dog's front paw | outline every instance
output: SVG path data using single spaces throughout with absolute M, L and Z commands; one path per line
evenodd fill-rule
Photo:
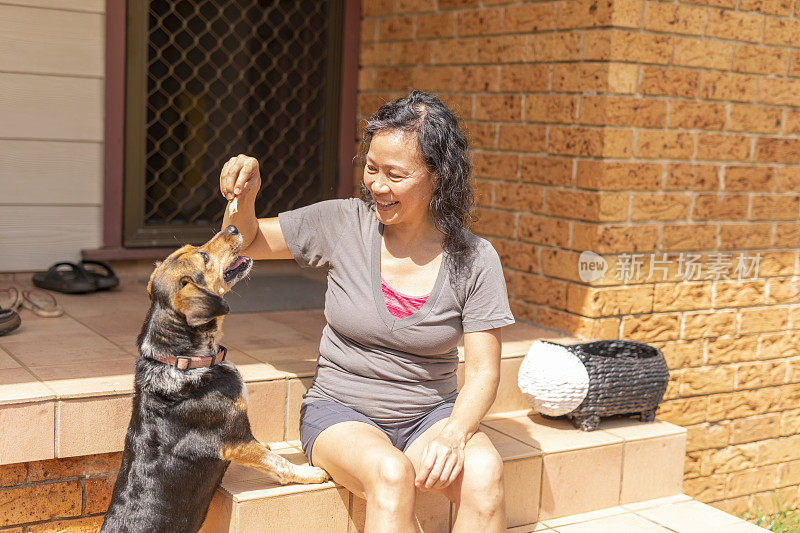
M 296 481 L 300 483 L 313 484 L 322 483 L 330 479 L 330 477 L 324 469 L 312 466 L 298 466 L 295 471 Z

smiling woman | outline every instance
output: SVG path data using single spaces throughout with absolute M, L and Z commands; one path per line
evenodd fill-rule
M 300 265 L 328 269 L 325 316 L 316 375 L 301 404 L 300 431 L 303 450 L 311 463 L 327 470 L 335 480 L 366 500 L 366 532 L 413 531 L 416 489 L 440 492 L 456 504 L 454 531 L 506 531 L 501 457 L 478 425 L 494 400 L 499 381 L 501 327 L 513 323 L 500 260 L 491 244 L 468 231 L 473 198 L 466 140 L 453 113 L 436 97 L 416 90 L 406 97 L 386 104 L 367 122 L 361 158 L 365 165 L 360 199 L 329 200 L 279 214 L 278 218 L 256 219 L 254 205 L 261 178 L 256 159 L 243 155 L 232 158 L 222 168 L 219 190 L 231 202 L 238 200 L 238 212 L 226 209 L 223 224 L 235 224 L 244 237 L 244 253 L 256 259 L 293 257 Z M 465 383 L 457 391 L 458 343 L 463 337 L 465 356 Z

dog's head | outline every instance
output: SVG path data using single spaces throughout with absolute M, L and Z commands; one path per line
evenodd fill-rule
M 229 307 L 222 296 L 250 271 L 253 262 L 249 257 L 241 256 L 242 238 L 235 226 L 230 225 L 201 246 L 185 245 L 171 254 L 163 261 L 158 263 L 150 278 L 147 288 L 152 302 L 175 310 L 177 314 L 185 318 L 188 326 L 197 326 L 229 313 Z

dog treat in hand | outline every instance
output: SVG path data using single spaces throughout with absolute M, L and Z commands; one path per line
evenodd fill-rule
M 238 211 L 238 196 L 237 196 L 230 202 L 229 207 L 229 212 L 231 215 L 237 213 Z

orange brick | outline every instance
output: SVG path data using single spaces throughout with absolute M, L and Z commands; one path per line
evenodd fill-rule
M 614 316 L 638 313 L 647 313 L 652 311 L 652 286 L 647 285 L 631 287 L 589 287 L 582 285 L 571 284 L 567 290 L 567 309 L 580 315 L 592 317 Z
M 80 515 L 82 503 L 82 491 L 77 480 L 24 486 L 0 490 L 0 526 L 6 526 L 46 520 L 57 517 L 68 517 Z
M 577 164 L 577 185 L 582 188 L 609 190 L 658 190 L 661 179 L 661 165 L 648 163 L 630 163 L 580 160 Z
M 697 158 L 707 160 L 730 160 L 741 161 L 749 159 L 750 147 L 751 142 L 750 138 L 742 135 L 708 134 L 703 133 L 699 133 L 697 140 Z
M 800 140 L 796 139 L 774 138 L 759 138 L 756 142 L 756 148 L 755 159 L 760 162 L 774 162 L 792 164 L 800 163 Z
M 645 342 L 677 339 L 680 332 L 679 322 L 681 317 L 676 313 L 653 313 L 653 314 L 637 316 L 626 316 L 622 318 L 623 338 Z
M 411 85 L 417 87 L 426 87 L 426 90 L 433 91 L 448 91 L 452 89 L 454 74 L 458 72 L 448 67 L 414 67 L 411 73 Z
M 707 397 L 696 397 L 694 398 L 685 398 L 665 401 L 660 404 L 657 413 L 657 417 L 661 420 L 680 425 L 685 425 L 699 423 L 705 421 L 708 401 Z
M 519 156 L 511 154 L 497 154 L 482 152 L 478 152 L 473 154 L 473 170 L 476 177 L 493 178 L 508 180 L 516 179 Z
M 800 293 L 800 287 L 797 280 L 792 278 L 773 278 L 769 280 L 769 296 L 766 303 L 771 304 L 790 304 L 796 302 Z
M 430 41 L 432 56 L 432 62 L 436 64 L 470 64 L 478 62 L 478 39 L 472 38 L 466 38 L 462 39 L 445 39 Z
M 575 119 L 577 103 L 577 98 L 569 95 L 527 95 L 525 98 L 525 120 L 529 122 L 538 122 L 573 123 Z
M 776 252 L 768 252 L 760 254 L 760 258 L 759 271 L 762 276 L 779 276 L 792 275 L 794 272 L 794 266 L 797 254 L 793 251 L 780 251 Z
M 67 531 L 70 533 L 94 533 L 98 531 L 102 525 L 105 516 L 97 516 L 55 521 L 28 526 L 27 533 L 61 533 Z
M 633 134 L 633 130 L 629 129 L 614 129 L 607 127 L 603 132 L 603 139 L 602 156 L 608 158 L 628 158 L 632 156 Z
M 598 91 L 631 94 L 635 92 L 638 73 L 637 65 L 618 63 L 596 63 L 576 63 L 554 64 L 553 69 L 553 90 L 560 92 Z
M 578 262 L 580 254 L 572 251 L 557 249 L 541 249 L 542 272 L 546 276 L 576 281 L 580 281 L 578 274 Z
M 669 64 L 671 56 L 674 38 L 669 36 L 658 35 L 612 30 L 593 30 L 586 32 L 583 59 L 590 60 L 611 60 L 663 64 Z
M 518 235 L 520 239 L 526 242 L 551 246 L 567 247 L 569 243 L 569 223 L 568 221 L 535 215 L 526 215 L 524 214 L 520 216 L 519 223 Z
M 638 132 L 636 141 L 637 143 L 635 153 L 637 157 L 646 158 L 653 158 L 688 159 L 692 157 L 694 139 L 692 134 L 688 133 L 668 131 L 655 131 L 643 130 Z
M 646 6 L 644 28 L 647 30 L 674 33 L 689 34 L 702 34 L 706 16 L 706 10 L 702 8 L 691 6 L 668 4 L 652 1 L 647 1 Z
M 379 65 L 389 65 L 394 64 L 396 43 L 364 43 L 359 47 L 360 59 L 360 65 L 364 66 Z
M 77 457 L 55 459 L 28 463 L 28 482 L 35 482 L 62 478 L 103 474 L 118 470 L 121 463 L 121 452 Z
M 474 7 L 479 4 L 479 0 L 439 0 L 438 5 L 440 9 L 454 9 L 461 8 Z
M 493 204 L 493 192 L 494 184 L 493 182 L 480 179 L 476 179 L 474 182 L 474 190 L 476 205 L 480 207 L 491 207 Z
M 550 131 L 550 135 L 548 151 L 554 154 L 562 154 L 592 156 L 599 156 L 603 154 L 603 149 L 604 131 L 600 129 L 576 128 L 552 127 Z
M 785 120 L 784 133 L 788 135 L 796 135 L 800 134 L 800 109 L 785 109 Z
M 390 0 L 375 0 L 368 2 L 363 2 L 361 5 L 361 11 L 362 17 L 368 17 L 372 16 L 393 14 L 394 2 Z
M 642 20 L 642 16 L 644 9 L 644 0 L 616 0 L 613 5 L 612 16 L 612 25 L 615 27 L 622 27 L 638 29 L 641 28 Z
M 717 190 L 719 187 L 719 167 L 708 165 L 672 164 L 666 164 L 666 171 L 665 190 Z
M 737 337 L 724 336 L 707 340 L 708 360 L 708 364 L 726 363 L 756 359 L 757 348 L 758 340 L 756 336 L 747 336 Z
M 673 60 L 673 64 L 692 67 L 709 68 L 724 70 L 730 69 L 733 46 L 729 43 L 697 39 L 685 38 L 676 38 L 675 43 Z
M 688 217 L 691 199 L 687 194 L 671 193 L 664 194 L 660 193 L 638 193 L 633 196 L 633 202 L 631 210 L 631 220 L 637 221 L 644 220 L 680 220 Z
M 539 304 L 550 305 L 554 307 L 563 308 L 566 302 L 566 296 L 567 284 L 563 281 L 550 279 L 545 277 L 526 274 L 517 274 L 514 279 L 515 297 L 519 298 L 526 301 Z
M 761 195 L 753 196 L 752 200 L 751 215 L 751 220 L 798 220 L 800 204 L 800 195 L 795 194 L 793 195 Z
M 655 344 L 663 353 L 667 362 L 668 366 L 671 370 L 687 367 L 695 367 L 703 364 L 703 340 L 698 340 L 688 341 L 680 340 L 678 341 L 671 341 Z M 653 310 L 658 311 L 662 309 L 657 309 L 658 289 L 658 284 L 654 288 L 654 295 Z
M 729 250 L 735 250 L 745 248 L 762 248 L 769 247 L 771 243 L 771 237 L 772 231 L 771 224 L 765 223 L 755 223 L 751 224 L 738 224 L 734 225 L 722 224 L 720 227 L 720 249 Z
M 26 482 L 27 469 L 25 463 L 16 463 L 14 464 L 0 465 L 0 487 L 12 486 Z
M 742 364 L 737 367 L 736 376 L 736 388 L 741 389 L 760 388 L 760 387 L 781 385 L 787 383 L 788 379 L 788 365 L 784 362 L 778 362 L 758 361 L 760 362 Z M 776 419 L 775 428 L 775 436 L 777 436 L 778 430 Z
M 623 226 L 584 224 L 575 222 L 573 230 L 573 240 L 572 245 L 573 249 L 590 250 L 600 254 L 653 251 L 657 239 L 658 227 L 649 225 L 643 226 Z
M 787 46 L 795 46 L 800 40 L 800 20 L 784 18 L 779 18 L 767 17 L 764 35 L 764 43 Z
M 476 214 L 477 220 L 475 224 L 475 231 L 481 234 L 493 236 L 510 238 L 515 236 L 515 223 L 516 215 L 513 213 L 491 209 L 477 209 Z
M 715 248 L 716 242 L 716 227 L 707 225 L 689 224 L 691 225 L 664 225 L 662 231 L 662 241 L 660 249 L 665 251 L 682 250 L 692 250 L 711 249 Z
M 709 308 L 711 303 L 711 284 L 707 282 L 697 282 L 686 281 L 678 283 L 659 283 L 655 284 L 654 290 L 653 311 L 678 311 Z M 700 346 L 698 357 L 702 360 L 702 346 Z
M 469 11 L 462 11 L 457 14 L 457 29 L 459 36 L 483 35 L 499 33 L 502 29 L 503 25 L 503 8 L 484 9 Z
M 627 219 L 628 194 L 602 193 L 553 189 L 548 189 L 545 194 L 546 198 L 545 214 L 562 217 L 594 221 L 617 221 Z
M 755 11 L 770 14 L 786 16 L 790 15 L 792 11 L 792 0 L 741 0 L 739 6 L 740 10 Z
M 748 75 L 727 73 L 703 72 L 701 81 L 700 94 L 701 98 L 716 100 L 750 101 L 754 100 L 756 92 L 756 77 Z
M 786 50 L 746 45 L 741 45 L 736 47 L 733 63 L 733 71 L 742 72 L 785 75 L 787 69 L 789 54 Z
M 752 391 L 741 391 L 708 396 L 708 409 L 707 420 L 712 421 L 727 419 L 734 419 L 742 417 L 755 415 L 777 410 L 780 403 L 780 395 L 781 391 L 777 388 L 765 388 Z
M 777 133 L 781 130 L 782 114 L 782 110 L 764 106 L 759 106 L 736 104 L 731 104 L 729 129 L 733 131 L 741 131 L 765 133 Z
M 491 123 L 479 122 L 462 122 L 468 139 L 471 149 L 492 149 L 496 147 L 497 130 L 497 125 Z
M 764 19 L 762 15 L 738 12 L 729 10 L 720 9 L 718 10 L 709 10 L 708 15 L 708 21 L 706 27 L 706 35 L 722 38 L 754 42 L 761 42 L 762 30 Z
M 769 167 L 743 166 L 736 166 L 732 165 L 725 168 L 725 189 L 732 191 L 772 191 L 775 183 L 775 177 L 773 169 Z
M 549 88 L 550 74 L 550 66 L 539 64 L 529 65 L 525 65 L 503 65 L 501 68 L 501 79 L 500 86 L 503 91 L 525 92 L 540 91 L 545 91 Z
M 674 128 L 696 129 L 722 130 L 725 126 L 725 118 L 726 114 L 725 105 L 721 104 L 704 102 L 695 102 L 679 100 L 673 100 L 670 106 L 669 125 Z
M 734 382 L 734 367 L 702 367 L 695 369 L 688 369 L 683 372 L 680 387 L 680 392 L 681 396 L 692 396 L 700 394 L 707 394 L 732 391 Z
M 644 127 L 663 127 L 666 123 L 666 101 L 652 99 L 599 96 L 582 96 L 580 110 L 580 122 L 595 125 L 639 126 Z
M 791 436 L 769 440 L 759 443 L 758 457 L 761 464 L 774 463 L 783 463 L 795 460 L 800 459 L 800 434 Z M 770 488 L 763 485 L 758 485 L 759 487 Z
M 784 308 L 766 307 L 768 308 L 742 309 L 740 312 L 741 315 L 740 320 L 739 333 L 742 334 L 764 332 L 785 330 L 788 324 L 788 311 Z
M 581 58 L 581 36 L 578 32 L 571 33 L 535 33 L 530 35 L 527 41 L 527 59 L 532 62 L 549 61 L 575 61 Z
M 480 120 L 509 121 L 520 121 L 522 109 L 522 97 L 514 95 L 476 95 L 476 110 L 475 117 Z
M 760 305 L 764 304 L 766 284 L 764 280 L 737 280 L 737 267 L 738 257 L 732 257 L 729 273 L 730 279 L 717 281 L 714 302 L 714 307 L 738 307 Z
M 611 25 L 612 20 L 613 8 L 612 3 L 608 2 L 598 2 L 595 0 L 575 0 L 560 5 L 558 11 L 557 28 L 569 28 L 605 26 Z
M 738 220 L 747 218 L 747 194 L 699 194 L 695 197 L 694 208 L 692 211 L 692 219 L 697 220 Z
M 524 151 L 529 152 L 540 152 L 546 150 L 546 126 L 517 124 L 501 124 L 499 127 L 498 148 L 501 150 Z
M 510 268 L 521 271 L 535 273 L 539 271 L 539 260 L 536 246 L 516 241 L 501 241 L 493 238 L 492 243 L 496 250 L 504 267 Z
M 779 105 L 785 105 L 796 106 L 800 105 L 800 80 L 772 78 L 765 80 L 759 85 L 758 96 L 758 101 L 763 103 Z
M 101 513 L 105 513 L 108 508 L 116 479 L 116 476 L 102 476 L 104 477 L 91 478 L 85 479 L 86 500 L 86 513 L 90 514 Z
M 775 224 L 775 233 L 774 246 L 779 247 L 795 247 L 798 241 L 800 243 L 800 224 L 794 223 L 786 223 L 782 224 Z
M 717 337 L 736 330 L 736 311 L 723 311 L 717 310 L 709 312 L 688 312 L 684 314 L 683 321 L 683 329 L 682 338 L 691 339 L 711 337 Z M 695 394 L 701 392 L 705 393 L 718 392 L 725 390 L 732 390 L 733 386 L 733 368 L 728 368 L 730 380 L 728 384 L 727 380 L 724 389 L 707 390 L 703 391 L 697 390 L 691 391 L 681 388 L 681 394 Z
M 539 2 L 530 4 L 511 6 L 505 7 L 504 31 L 514 33 L 524 33 L 545 30 L 555 29 L 555 8 L 556 2 Z
M 394 17 L 384 19 L 378 20 L 378 34 L 381 41 L 391 40 L 414 39 L 414 17 Z
M 697 95 L 699 84 L 699 73 L 696 71 L 677 69 L 643 66 L 639 91 L 644 94 L 653 95 L 663 95 L 687 97 L 693 97 Z
M 776 487 L 777 477 L 777 466 L 771 466 L 767 467 L 760 467 L 755 469 L 742 472 L 736 472 L 731 474 L 728 480 L 726 496 L 733 497 L 753 493 L 756 487 L 766 490 L 772 489 Z
M 692 3 L 696 4 L 712 6 L 721 7 L 736 8 L 738 0 L 693 0 Z
M 517 211 L 530 211 L 539 212 L 542 208 L 544 194 L 542 186 L 527 184 L 518 184 L 502 182 L 495 183 L 494 191 L 495 197 L 495 206 L 504 209 L 509 209 Z
M 416 16 L 416 35 L 418 39 L 422 39 L 446 37 L 451 37 L 455 35 L 455 30 L 456 22 L 455 13 L 430 13 Z
M 722 499 L 725 495 L 725 491 L 727 476 L 719 475 L 713 475 L 711 476 L 705 476 L 692 479 L 684 479 L 683 484 L 683 492 L 702 502 L 708 502 Z
M 521 165 L 520 174 L 522 181 L 526 181 L 554 185 L 569 185 L 572 181 L 572 160 L 550 157 L 523 156 L 521 159 Z
M 454 70 L 453 75 L 454 86 L 457 90 L 467 92 L 497 92 L 499 88 L 499 67 L 493 66 L 462 66 Z

